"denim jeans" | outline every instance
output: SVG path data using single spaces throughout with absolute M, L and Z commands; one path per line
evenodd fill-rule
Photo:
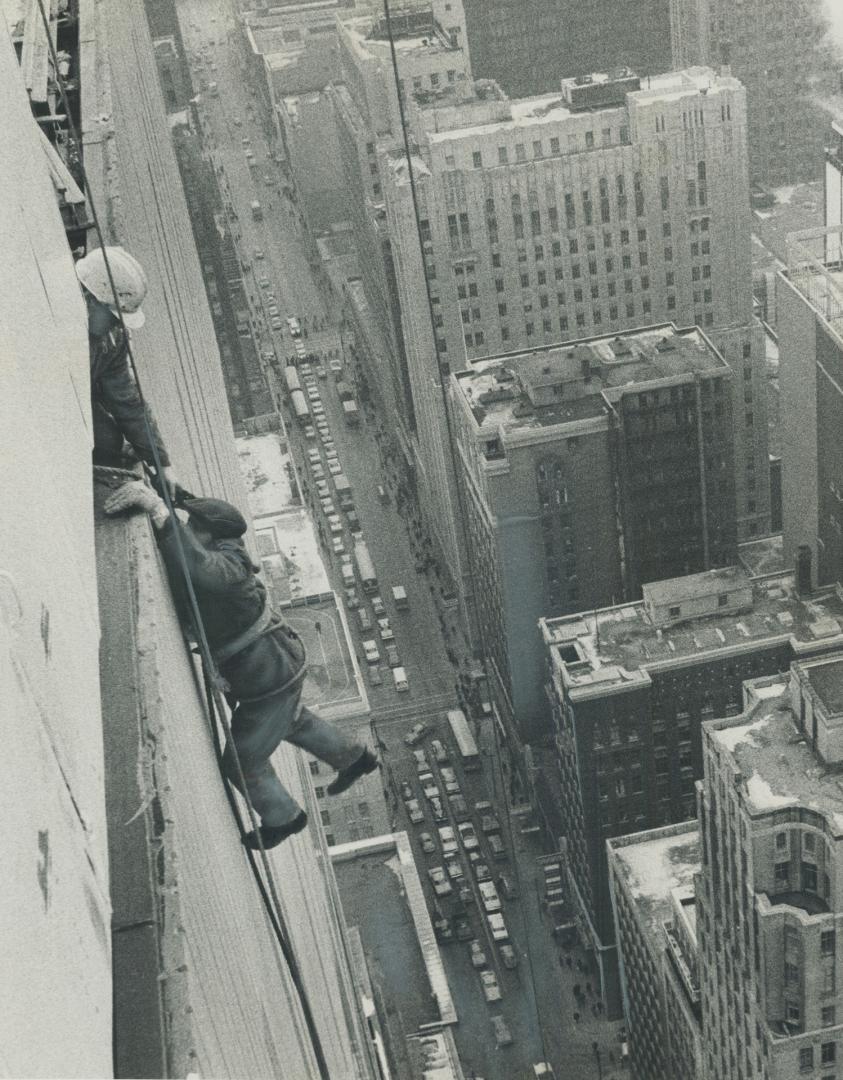
M 301 808 L 278 779 L 270 759 L 282 740 L 301 748 L 337 770 L 347 767 L 363 753 L 365 747 L 300 703 L 303 680 L 299 680 L 287 690 L 276 693 L 305 663 L 304 649 L 299 639 L 288 630 L 275 630 L 221 666 L 221 672 L 232 687 L 228 699 L 233 708 L 231 721 L 232 739 L 244 775 L 246 791 L 242 789 L 231 743 L 225 747 L 224 764 L 227 776 L 242 794 L 247 793 L 263 825 L 284 826 L 297 816 Z

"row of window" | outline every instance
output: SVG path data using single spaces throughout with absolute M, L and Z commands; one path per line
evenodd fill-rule
M 569 132 L 566 137 L 566 149 L 568 153 L 576 153 L 583 149 L 587 150 L 620 144 L 630 144 L 629 131 L 627 125 L 622 125 L 617 129 L 603 127 L 598 134 L 593 130 L 587 130 L 581 135 L 577 132 Z M 532 159 L 536 160 L 549 156 L 556 156 L 562 153 L 561 137 L 551 136 L 546 144 L 541 138 L 532 140 L 530 146 Z M 513 146 L 515 163 L 528 161 L 528 149 L 526 143 L 517 143 Z M 497 165 L 510 164 L 510 150 L 509 146 L 499 145 L 497 149 Z M 473 168 L 484 168 L 483 150 L 475 150 L 472 154 Z

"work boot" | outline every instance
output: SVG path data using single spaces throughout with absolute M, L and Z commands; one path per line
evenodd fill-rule
M 260 839 L 265 850 L 274 848 L 287 838 L 303 830 L 307 823 L 307 815 L 302 809 L 292 821 L 280 826 L 263 825 L 259 827 Z M 255 831 L 250 831 L 243 839 L 244 846 L 252 850 L 259 850 L 258 836 Z
M 361 777 L 371 772 L 380 765 L 377 758 L 367 747 L 355 761 L 344 769 L 338 771 L 337 776 L 327 788 L 328 795 L 336 795 L 345 791 Z

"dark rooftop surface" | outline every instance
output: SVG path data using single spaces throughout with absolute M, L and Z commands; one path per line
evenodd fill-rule
M 768 899 L 772 905 L 789 905 L 803 910 L 810 915 L 823 914 L 830 910 L 828 904 L 819 896 L 810 892 L 794 891 L 772 895 L 768 894 Z
M 417 1031 L 421 1025 L 439 1022 L 440 1016 L 428 977 L 411 913 L 401 879 L 397 853 L 393 850 L 335 862 L 334 866 L 347 923 L 358 927 L 373 983 L 380 989 L 384 1001 L 393 1008 L 396 1016 L 390 1017 L 391 1026 L 398 1020 L 405 1036 Z

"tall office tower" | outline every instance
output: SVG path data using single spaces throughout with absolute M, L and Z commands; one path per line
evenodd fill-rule
M 843 225 L 843 118 L 831 122 L 831 137 L 825 150 L 824 194 L 825 198 L 824 225 L 828 228 Z M 840 257 L 840 249 L 838 244 L 836 250 L 831 251 L 832 261 L 838 261 Z
M 316 1046 L 321 1044 L 328 1075 L 364 1079 L 376 1075 L 359 999 L 351 979 L 336 886 L 320 832 L 306 831 L 270 858 L 283 882 L 285 932 L 316 1015 L 311 1027 L 247 862 L 220 776 L 205 693 L 180 626 L 147 515 L 105 517 L 101 504 L 123 477 L 111 469 L 91 474 L 92 425 L 87 315 L 52 185 L 68 191 L 69 163 L 48 159 L 29 102 L 55 100 L 43 26 L 36 12 L 23 26 L 26 58 L 43 57 L 22 75 L 6 32 L 0 33 L 0 89 L 10 150 L 0 158 L 0 187 L 7 213 L 0 269 L 2 283 L 0 424 L 2 489 L 16 510 L 0 520 L 4 559 L 0 583 L 0 669 L 6 698 L 0 724 L 13 752 L 6 771 L 3 898 L 2 1071 L 7 1076 L 210 1075 L 319 1077 Z M 154 411 L 181 481 L 197 494 L 220 496 L 245 506 L 212 323 L 164 109 L 143 6 L 102 3 L 55 11 L 53 30 L 80 76 L 82 159 L 109 243 L 121 242 L 142 261 L 149 279 L 145 325 L 131 336 L 141 386 Z M 275 759 L 286 785 L 318 817 L 307 764 L 290 749 Z
M 452 376 L 455 424 L 475 579 L 484 583 L 475 600 L 487 654 L 505 710 L 523 739 L 546 730 L 545 654 L 538 619 L 639 598 L 642 584 L 665 577 L 732 565 L 737 557 L 733 472 L 730 368 L 698 329 L 679 331 L 670 325 L 480 361 Z
M 796 233 L 788 239 L 788 266 L 778 273 L 776 292 L 780 356 L 783 533 L 785 565 L 795 565 L 800 547 L 806 545 L 810 552 L 813 579 L 822 584 L 843 581 L 843 448 L 840 435 L 843 430 L 843 263 L 841 259 L 842 225 Z
M 413 462 L 416 420 L 389 232 L 387 228 L 380 148 L 399 148 L 403 143 L 398 101 L 386 20 L 376 10 L 364 16 L 357 11 L 338 17 L 340 80 L 329 88 L 333 100 L 349 209 L 358 255 L 363 289 L 349 289 L 350 311 L 391 422 L 408 461 Z M 398 66 L 405 95 L 463 83 L 471 77 L 468 55 L 460 45 L 459 5 L 428 2 L 405 8 L 391 20 Z
M 662 72 L 671 67 L 670 14 L 669 0 L 635 0 L 624 5 L 622 17 L 614 0 L 600 0 L 586 5 L 573 0 L 463 0 L 467 36 L 477 77 L 494 79 L 511 97 L 545 93 L 557 86 L 560 79 L 628 66 L 644 75 Z
M 673 65 L 680 66 L 704 64 L 729 71 L 745 85 L 747 94 L 747 125 L 750 177 L 755 182 L 769 187 L 817 178 L 820 174 L 829 117 L 817 99 L 826 89 L 837 89 L 839 61 L 829 40 L 825 5 L 819 0 L 767 0 L 762 6 L 728 0 L 669 0 Z
M 837 1080 L 843 1067 L 840 1023 L 843 1013 L 840 928 L 843 911 L 843 801 L 839 779 L 843 753 L 843 654 L 793 663 L 787 676 L 748 682 L 745 687 L 745 708 L 741 715 L 703 725 L 704 779 L 699 791 L 702 867 L 696 890 L 699 938 L 706 1080 L 733 1080 L 737 1077 L 788 1080 L 805 1075 Z
M 620 962 L 624 1015 L 627 1025 L 631 1073 L 638 1080 L 702 1080 L 703 1042 L 701 1024 L 699 956 L 694 879 L 700 868 L 700 835 L 696 820 L 622 836 L 607 841 L 610 885 Z
M 671 321 L 679 326 L 700 325 L 733 369 L 735 472 L 739 540 L 768 532 L 769 497 L 763 337 L 752 316 L 749 209 L 745 151 L 744 92 L 738 81 L 698 68 L 642 80 L 634 77 L 563 82 L 561 92 L 513 102 L 505 98 L 494 84 L 478 83 L 416 97 L 409 105 L 416 142 L 415 183 L 424 256 L 423 263 L 404 156 L 390 156 L 386 192 L 387 219 L 396 269 L 413 399 L 419 425 L 420 470 L 432 484 L 447 479 L 438 357 L 453 372 L 482 357 Z M 441 532 L 456 532 L 445 516 L 454 514 L 451 489 L 432 498 Z M 432 349 L 427 287 L 433 303 L 437 349 Z
M 593 948 L 608 1006 L 617 1007 L 614 932 L 608 886 L 605 845 L 607 838 L 689 819 L 695 808 L 695 782 L 702 774 L 701 721 L 741 711 L 742 680 L 786 670 L 794 658 L 840 647 L 843 642 L 843 600 L 835 587 L 802 599 L 796 592 L 792 574 L 750 580 L 735 567 L 644 586 L 642 602 L 542 622 L 558 765 L 558 805 L 549 809 L 556 831 L 566 838 L 565 881 L 582 933 Z

